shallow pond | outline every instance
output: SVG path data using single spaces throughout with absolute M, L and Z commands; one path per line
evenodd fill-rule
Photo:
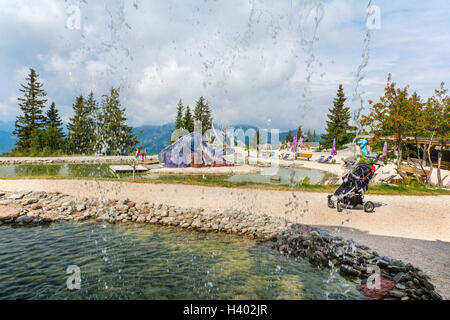
M 232 235 L 204 233 L 173 228 L 130 224 L 113 225 L 97 223 L 55 223 L 47 226 L 15 227 L 4 225 L 0 226 L 0 299 L 328 299 L 361 299 L 354 283 L 329 270 L 320 270 L 312 266 L 306 261 L 281 256 L 264 244 Z M 81 274 L 80 289 L 68 290 L 66 281 L 73 275 L 65 273 L 70 265 L 79 266 Z
M 103 163 L 101 164 L 58 164 L 40 165 L 36 164 L 26 165 L 6 165 L 0 166 L 0 177 L 19 177 L 42 176 L 53 176 L 76 177 L 86 177 L 109 178 L 113 178 L 116 176 L 110 171 L 109 167 L 113 163 Z
M 257 174 L 234 175 L 227 179 L 227 181 L 238 182 L 250 182 L 261 183 L 284 184 L 291 184 L 293 181 L 297 183 L 308 177 L 310 184 L 316 184 L 320 182 L 324 176 L 324 172 L 323 171 L 305 168 L 261 168 L 261 172 Z M 278 176 L 278 180 L 274 180 L 274 176 Z
M 40 177 L 51 176 L 74 177 L 111 178 L 130 177 L 131 173 L 116 175 L 110 171 L 109 167 L 113 163 L 104 163 L 100 164 L 53 164 L 39 165 L 35 164 L 29 165 L 6 165 L 0 166 L 0 177 Z M 261 167 L 261 173 L 253 174 L 244 174 L 228 176 L 223 176 L 217 175 L 204 177 L 217 180 L 223 180 L 240 183 L 241 182 L 267 183 L 274 184 L 291 184 L 291 181 L 301 182 L 304 178 L 308 177 L 310 184 L 316 184 L 320 182 L 324 176 L 324 172 L 319 170 L 304 168 L 267 168 Z M 155 179 L 165 178 L 168 179 L 175 179 L 196 178 L 192 175 L 166 175 L 152 174 L 151 169 L 162 167 L 159 165 L 151 165 L 145 166 L 151 170 L 147 173 L 139 174 L 142 178 Z M 275 176 L 279 176 L 277 180 L 272 179 Z

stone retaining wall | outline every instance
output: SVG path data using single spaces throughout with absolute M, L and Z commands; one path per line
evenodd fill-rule
M 324 268 L 338 268 L 340 273 L 347 277 L 361 279 L 360 290 L 372 299 L 442 299 L 421 269 L 398 260 L 382 257 L 376 252 L 351 240 L 345 240 L 340 237 L 330 235 L 325 231 L 304 225 L 292 224 L 283 218 L 247 213 L 236 210 L 211 211 L 195 208 L 184 208 L 151 202 L 135 203 L 125 199 L 118 200 L 90 198 L 78 198 L 58 193 L 36 192 L 0 192 L 0 223 L 29 224 L 47 223 L 57 221 L 78 221 L 93 220 L 111 223 L 124 223 L 129 222 L 176 226 L 208 232 L 222 232 L 238 234 L 265 241 L 269 241 L 281 254 L 306 258 L 314 265 Z

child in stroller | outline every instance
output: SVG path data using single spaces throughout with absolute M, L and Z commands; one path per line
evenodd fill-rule
M 333 208 L 335 207 L 335 202 L 332 197 L 336 197 L 336 203 L 337 211 L 341 212 L 343 208 L 351 209 L 360 204 L 363 205 L 365 212 L 373 212 L 374 208 L 374 203 L 370 201 L 364 202 L 364 192 L 368 190 L 369 181 L 373 178 L 375 171 L 381 166 L 377 164 L 372 163 L 370 164 L 360 164 L 355 168 L 346 173 L 342 178 L 343 182 L 339 188 L 332 195 L 328 195 L 328 207 Z M 374 167 L 378 165 L 378 168 Z

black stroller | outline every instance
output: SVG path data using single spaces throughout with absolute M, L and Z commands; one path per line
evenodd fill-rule
M 336 202 L 337 212 L 342 212 L 343 208 L 350 209 L 354 208 L 359 204 L 363 206 L 365 212 L 373 212 L 374 208 L 374 203 L 370 201 L 364 202 L 364 194 L 368 189 L 369 182 L 373 177 L 376 170 L 380 167 L 380 164 L 360 164 L 342 177 L 343 182 L 339 188 L 332 195 L 328 195 L 328 207 L 333 208 L 335 207 L 335 202 L 332 197 L 336 197 Z M 374 166 L 378 166 L 378 168 Z

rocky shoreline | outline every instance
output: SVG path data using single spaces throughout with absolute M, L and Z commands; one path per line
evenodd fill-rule
M 292 224 L 283 218 L 247 213 L 237 210 L 211 211 L 195 208 L 184 208 L 149 202 L 136 203 L 125 199 L 116 200 L 91 198 L 78 198 L 56 192 L 0 192 L 0 224 L 12 224 L 19 225 L 49 223 L 59 221 L 83 221 L 92 220 L 111 223 L 144 223 L 173 226 L 207 232 L 224 232 L 242 235 L 262 241 L 267 241 L 283 255 L 306 258 L 312 264 L 322 268 L 337 268 L 342 276 L 361 279 L 360 289 L 369 299 L 406 300 L 423 299 L 421 300 L 442 299 L 421 269 L 401 261 L 380 255 L 367 247 L 337 236 L 332 236 L 326 231 L 300 224 Z

